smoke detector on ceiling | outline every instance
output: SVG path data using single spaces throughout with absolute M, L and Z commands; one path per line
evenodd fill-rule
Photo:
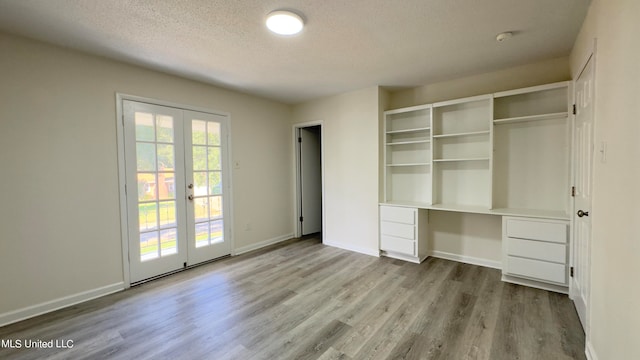
M 496 36 L 496 40 L 499 42 L 502 42 L 506 40 L 511 38 L 513 36 L 513 32 L 502 32 Z

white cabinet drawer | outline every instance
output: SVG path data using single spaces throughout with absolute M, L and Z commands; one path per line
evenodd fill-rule
M 405 254 L 412 256 L 416 256 L 415 241 L 406 239 L 389 236 L 382 235 L 381 238 L 381 246 L 380 244 L 382 250 L 395 252 Z
M 563 244 L 545 242 L 519 239 L 513 238 L 507 238 L 507 254 L 512 255 L 555 262 L 564 264 L 567 260 L 566 255 L 567 246 Z
M 415 225 L 410 225 L 391 222 L 385 222 L 384 220 L 381 224 L 381 234 L 390 236 L 399 237 L 411 240 L 415 240 Z
M 380 220 L 414 225 L 416 216 L 417 209 L 411 208 L 400 207 L 392 206 L 380 206 Z
M 566 223 L 562 223 L 538 221 L 527 220 L 507 219 L 506 232 L 507 237 L 536 240 L 540 240 L 561 243 L 565 244 L 567 241 L 567 232 L 568 228 Z
M 509 274 L 522 276 L 540 280 L 553 282 L 557 283 L 566 284 L 566 266 L 563 264 L 559 264 L 542 261 L 527 259 L 517 257 L 507 256 L 507 265 L 506 272 Z

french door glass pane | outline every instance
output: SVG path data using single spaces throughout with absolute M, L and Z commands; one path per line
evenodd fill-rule
M 210 224 L 210 239 L 211 243 L 218 243 L 224 241 L 223 238 L 223 221 L 221 220 L 215 220 L 217 221 L 212 221 L 208 224 Z
M 206 122 L 204 121 L 199 120 L 195 120 L 193 121 L 192 122 L 192 144 L 197 145 L 205 145 L 206 143 L 205 128 L 206 130 Z
M 220 124 L 215 122 L 208 122 L 207 127 L 207 144 L 210 145 L 220 145 Z
M 137 173 L 138 193 L 138 199 L 140 202 L 143 201 L 155 200 L 157 198 L 156 193 L 156 173 Z
M 206 153 L 206 147 L 204 146 L 193 146 L 193 169 L 197 171 L 198 170 L 207 170 L 207 165 L 206 160 L 207 162 Z
M 209 243 L 209 236 L 208 238 L 209 230 L 208 223 L 204 222 L 206 223 L 196 223 L 195 226 L 195 243 L 196 247 L 200 247 L 207 246 Z
M 156 171 L 156 151 L 155 144 L 153 143 L 138 142 L 136 145 L 137 152 L 136 156 L 137 160 L 137 171 Z
M 207 194 L 207 172 L 194 172 L 194 195 L 197 196 L 202 196 Z
M 211 195 L 218 195 L 222 193 L 221 173 L 218 171 L 211 171 L 213 172 L 209 172 L 208 177 L 209 176 L 208 182 L 209 186 L 208 194 Z
M 160 202 L 159 206 L 160 228 L 174 227 L 177 225 L 176 220 L 176 212 L 175 201 L 167 201 L 163 202 Z
M 196 222 L 199 222 L 208 220 L 209 199 L 205 197 L 203 198 L 195 198 L 194 201 L 194 208 L 195 218 Z
M 220 148 L 218 147 L 209 147 L 208 150 L 208 170 L 220 170 L 221 168 L 220 155 Z
M 157 169 L 161 171 L 168 170 L 172 170 L 175 168 L 174 157 L 174 146 L 169 144 L 157 144 L 157 156 L 158 164 Z
M 153 120 L 153 114 L 147 113 L 137 112 L 135 115 L 136 141 L 155 141 L 155 128 Z
M 157 174 L 157 187 L 158 197 L 160 200 L 175 199 L 176 195 L 175 182 L 175 172 L 161 172 Z
M 210 197 L 209 203 L 210 207 L 209 206 L 210 211 L 209 218 L 211 219 L 218 218 L 222 217 L 222 197 L 220 196 L 213 196 L 215 197 Z
M 151 260 L 159 257 L 158 248 L 158 232 L 140 232 L 140 261 L 146 261 Z
M 160 251 L 162 256 L 164 256 L 177 253 L 177 232 L 175 228 L 160 231 L 161 249 Z
M 158 228 L 157 213 L 157 202 L 152 202 L 150 203 L 141 203 L 138 205 L 139 211 L 139 221 L 140 231 L 146 231 Z
M 173 143 L 174 141 L 173 118 L 169 116 L 161 115 L 156 115 L 158 127 L 157 140 L 158 142 Z

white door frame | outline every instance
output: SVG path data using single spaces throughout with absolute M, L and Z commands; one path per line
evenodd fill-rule
M 226 143 L 227 145 L 227 163 L 231 165 L 231 118 L 230 113 L 189 105 L 182 104 L 163 100 L 143 97 L 121 93 L 116 93 L 116 111 L 117 147 L 119 195 L 121 238 L 123 273 L 123 277 L 125 288 L 131 287 L 130 272 L 129 249 L 128 222 L 128 214 L 126 184 L 125 139 L 124 122 L 123 101 L 128 100 L 162 106 L 172 107 L 177 109 L 207 113 L 225 116 L 229 119 Z M 230 243 L 231 249 L 231 256 L 235 255 L 235 250 L 233 232 L 233 205 L 232 172 L 230 167 L 226 175 L 228 180 L 227 189 L 227 196 L 229 207 L 229 216 L 225 215 L 225 221 L 229 221 L 229 233 L 225 235 Z
M 583 72 L 590 61 L 592 62 L 594 81 L 595 85 L 596 77 L 596 58 L 597 40 L 595 37 L 593 41 L 582 55 L 582 60 L 572 77 L 573 77 L 573 102 L 576 103 L 577 80 Z M 575 201 L 572 197 L 570 207 L 571 210 L 570 217 L 572 225 L 571 232 L 570 266 L 574 268 L 576 255 L 573 251 L 576 239 L 576 233 L 574 230 L 575 224 L 573 224 L 575 211 L 577 211 L 574 205 Z M 590 316 L 590 294 L 587 294 L 586 309 L 586 323 L 582 324 L 588 340 L 590 329 L 589 322 Z M 572 137 L 571 160 L 575 158 L 575 150 L 576 139 L 575 130 L 576 123 L 574 118 L 572 129 Z M 570 278 L 569 285 L 569 296 L 572 300 L 575 299 L 577 290 L 574 285 L 574 281 Z M 595 131 L 597 120 L 595 109 L 598 101 L 594 99 L 593 112 L 593 122 Z M 575 180 L 575 162 L 572 166 L 571 180 L 573 185 Z M 597 89 L 594 85 L 593 92 L 593 98 L 597 100 Z M 589 260 L 588 267 L 590 273 L 591 271 L 591 262 Z M 590 283 L 591 276 L 588 277 Z M 593 182 L 593 174 L 591 176 Z M 591 288 L 589 284 L 589 292 Z M 592 160 L 595 161 L 595 156 Z M 590 210 L 593 214 L 593 209 Z
M 302 231 L 299 219 L 301 215 L 302 210 L 300 206 L 300 200 L 302 196 L 301 192 L 300 165 L 300 161 L 298 137 L 298 129 L 315 126 L 320 126 L 321 162 L 321 180 L 322 202 L 322 241 L 324 244 L 324 239 L 326 235 L 325 226 L 326 226 L 325 215 L 325 159 L 324 142 L 325 138 L 324 133 L 324 126 L 322 120 L 299 123 L 293 125 L 292 137 L 294 153 L 294 167 L 295 171 L 294 176 L 296 186 L 294 190 L 294 219 L 295 237 L 297 238 L 301 237 Z

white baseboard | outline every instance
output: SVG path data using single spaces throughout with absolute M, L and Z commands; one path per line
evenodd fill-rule
M 60 298 L 12 311 L 6 313 L 0 314 L 0 327 L 31 318 L 40 315 L 51 312 L 80 303 L 84 302 L 123 290 L 125 289 L 125 284 L 122 282 L 117 283 L 90 290 Z
M 472 257 L 468 256 L 450 253 L 439 251 L 431 251 L 428 256 L 465 263 L 502 270 L 502 262 L 500 261 L 488 260 L 488 259 Z
M 503 274 L 501 280 L 504 282 L 516 284 L 545 290 L 559 293 L 564 294 L 568 294 L 568 288 L 567 286 L 551 284 L 531 279 Z
M 594 349 L 593 348 L 592 343 L 588 340 L 587 339 L 585 349 L 585 353 L 587 360 L 598 360 L 598 357 L 597 357 Z
M 245 253 L 265 247 L 271 245 L 284 241 L 291 239 L 294 237 L 293 233 L 287 234 L 273 238 L 269 239 L 253 244 L 235 249 L 233 255 L 239 255 Z
M 360 247 L 342 243 L 327 241 L 323 241 L 324 246 L 325 245 L 343 249 L 372 256 L 379 257 L 380 257 L 380 251 L 377 249 L 373 249 Z

